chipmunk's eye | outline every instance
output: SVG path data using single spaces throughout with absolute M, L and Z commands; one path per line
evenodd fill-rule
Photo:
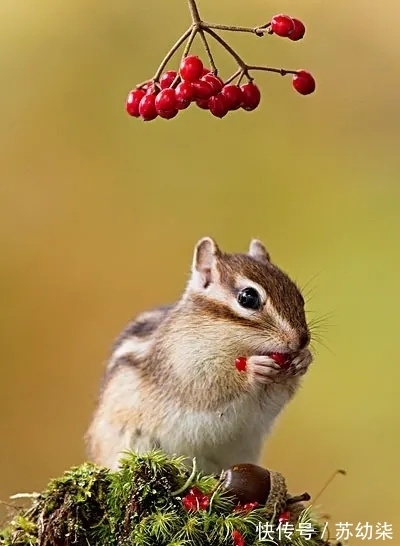
M 261 304 L 261 299 L 259 294 L 256 289 L 251 287 L 247 287 L 240 291 L 237 298 L 238 303 L 244 308 L 256 310 L 260 308 Z

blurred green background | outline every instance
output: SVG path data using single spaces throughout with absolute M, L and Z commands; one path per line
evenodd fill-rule
M 277 262 L 308 290 L 310 318 L 331 314 L 320 329 L 325 346 L 316 343 L 317 357 L 300 393 L 287 410 L 266 446 L 265 464 L 286 474 L 292 492 L 316 492 L 336 468 L 345 468 L 349 475 L 338 478 L 320 500 L 322 510 L 331 514 L 333 522 L 386 522 L 399 525 L 398 477 L 400 408 L 399 393 L 400 374 L 396 346 L 400 269 L 399 110 L 399 34 L 387 30 L 400 14 L 400 5 L 391 1 L 389 14 L 378 0 L 345 2 L 199 0 L 202 15 L 209 21 L 253 26 L 267 21 L 274 13 L 287 12 L 307 23 L 307 38 L 298 44 L 272 36 L 226 35 L 249 63 L 308 69 L 317 77 L 318 93 L 305 98 L 292 91 L 290 79 L 263 73 L 256 78 L 263 92 L 261 107 L 253 113 L 237 112 L 221 120 L 193 107 L 171 121 L 158 120 L 147 124 L 126 116 L 123 103 L 130 88 L 152 75 L 166 51 L 189 22 L 186 1 L 37 1 L 2 0 L 1 63 L 0 190 L 1 304 L 0 499 L 18 491 L 40 490 L 54 476 L 84 459 L 83 437 L 93 408 L 99 380 L 112 339 L 131 316 L 143 308 L 177 299 L 186 282 L 195 242 L 204 235 L 212 235 L 226 251 L 245 251 L 251 237 L 262 238 Z M 223 76 L 228 76 L 236 67 L 218 47 L 214 50 Z

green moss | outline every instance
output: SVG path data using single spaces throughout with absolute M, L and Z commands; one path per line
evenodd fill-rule
M 235 502 L 220 491 L 217 477 L 193 474 L 190 478 L 181 458 L 170 458 L 159 451 L 140 456 L 129 453 L 122 462 L 120 471 L 115 472 L 87 463 L 69 470 L 60 478 L 51 481 L 45 491 L 33 499 L 31 507 L 18 513 L 0 534 L 0 546 L 191 546 L 233 546 L 232 531 L 236 530 L 242 533 L 246 546 L 260 546 L 269 543 L 259 534 L 258 525 L 264 529 L 269 522 L 262 507 L 247 513 L 232 512 Z M 190 487 L 195 486 L 211 497 L 210 506 L 205 510 L 186 512 L 181 501 L 190 480 Z M 319 531 L 310 539 L 296 531 L 289 539 L 274 531 L 275 544 L 282 546 L 293 544 L 297 546 L 321 546 L 325 543 Z M 322 526 L 308 508 L 301 513 L 299 520 L 317 530 Z M 182 494 L 177 494 L 178 489 L 183 489 Z

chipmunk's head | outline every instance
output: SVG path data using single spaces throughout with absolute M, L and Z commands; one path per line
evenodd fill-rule
M 253 354 L 268 354 L 272 352 L 295 353 L 309 345 L 310 335 L 305 314 L 303 297 L 298 287 L 281 269 L 272 263 L 268 252 L 263 244 L 254 238 L 251 242 L 247 254 L 233 254 L 222 252 L 213 239 L 206 237 L 197 242 L 195 247 L 192 268 L 192 274 L 185 295 L 190 301 L 195 312 L 203 317 L 208 316 L 212 324 L 225 340 L 231 327 L 234 344 Z

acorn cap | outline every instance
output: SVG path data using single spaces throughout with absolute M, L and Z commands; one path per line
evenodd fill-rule
M 285 510 L 288 496 L 287 488 L 285 479 L 282 474 L 274 471 L 270 471 L 271 488 L 266 504 L 266 511 L 272 518 L 274 514 L 277 516 Z

